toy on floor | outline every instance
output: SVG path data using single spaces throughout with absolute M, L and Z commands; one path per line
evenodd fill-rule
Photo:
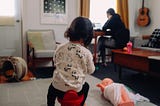
M 23 77 L 27 74 L 28 70 L 27 64 L 24 59 L 20 57 L 6 56 L 0 56 L 0 70 L 1 68 L 4 75 L 7 79 L 7 80 L 12 82 L 13 81 L 21 81 Z
M 81 104 L 84 98 L 84 95 L 81 95 L 79 96 L 76 91 L 72 90 L 70 90 L 66 92 L 63 98 L 64 99 L 59 99 L 58 97 L 58 101 L 61 105 L 62 106 L 81 106 Z
M 118 83 L 114 83 L 112 79 L 108 78 L 106 78 L 102 80 L 103 81 L 98 84 L 97 85 L 98 88 L 99 86 L 102 92 L 104 97 L 108 100 L 115 106 L 133 106 L 135 105 L 137 101 L 148 101 L 150 100 L 138 94 L 135 94 L 131 92 L 129 92 L 127 88 L 122 84 Z

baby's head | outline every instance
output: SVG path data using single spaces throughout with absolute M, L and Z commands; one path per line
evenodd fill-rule
M 64 35 L 67 39 L 68 37 L 70 41 L 78 41 L 82 40 L 85 46 L 88 46 L 90 44 L 93 37 L 93 26 L 91 22 L 88 18 L 82 17 L 78 17 L 76 18 L 72 21 L 72 22 L 70 26 L 66 31 Z
M 113 83 L 113 80 L 109 78 L 106 78 L 102 80 L 101 83 L 97 84 L 97 87 L 100 87 L 101 91 L 104 92 L 104 88 L 109 85 Z

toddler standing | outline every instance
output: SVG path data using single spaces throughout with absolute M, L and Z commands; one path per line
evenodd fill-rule
M 64 36 L 69 39 L 69 42 L 62 44 L 57 48 L 54 58 L 55 67 L 56 67 L 53 74 L 53 80 L 50 86 L 49 87 L 47 97 L 47 102 L 48 106 L 53 106 L 55 105 L 55 101 L 57 97 L 61 99 L 62 99 L 66 91 L 67 92 L 69 90 L 75 90 L 78 94 L 79 95 L 84 95 L 84 99 L 82 103 L 81 102 L 81 106 L 83 106 L 87 97 L 89 89 L 89 85 L 85 80 L 85 76 L 94 72 L 95 68 L 93 61 L 93 57 L 91 53 L 86 47 L 90 44 L 93 37 L 93 27 L 91 21 L 87 18 L 82 17 L 78 17 L 74 19 L 70 26 L 65 33 Z

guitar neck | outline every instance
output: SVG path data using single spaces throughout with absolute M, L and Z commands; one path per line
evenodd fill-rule
M 142 9 L 144 9 L 144 0 L 142 0 Z

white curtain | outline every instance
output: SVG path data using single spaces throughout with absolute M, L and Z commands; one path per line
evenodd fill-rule
M 3 25 L 14 25 L 15 23 L 15 9 L 16 11 L 15 4 L 16 0 L 0 0 L 0 23 L 1 27 Z

